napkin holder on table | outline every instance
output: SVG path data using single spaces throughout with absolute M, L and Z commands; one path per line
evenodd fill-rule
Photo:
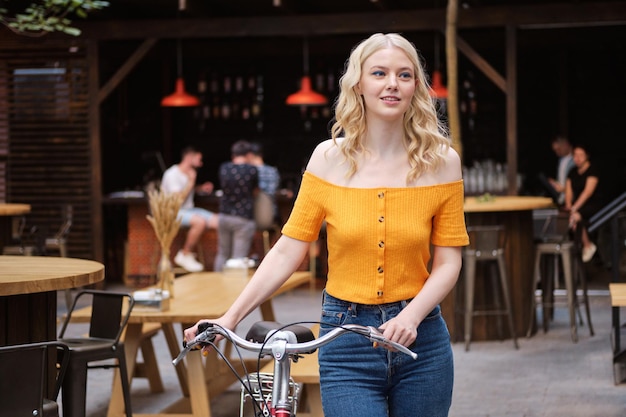
M 133 296 L 135 303 L 134 308 L 146 311 L 165 311 L 169 310 L 170 305 L 170 296 L 169 291 L 165 290 L 165 291 L 158 289 L 150 289 L 148 290 L 140 290 L 133 292 Z

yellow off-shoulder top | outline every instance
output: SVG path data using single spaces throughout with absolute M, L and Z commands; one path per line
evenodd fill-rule
M 317 239 L 323 220 L 327 222 L 328 272 L 326 290 L 330 295 L 346 301 L 365 304 L 383 304 L 412 298 L 420 291 L 429 276 L 430 244 L 441 246 L 466 246 L 469 242 L 465 224 L 463 208 L 463 180 L 427 186 L 392 188 L 353 188 L 335 185 L 306 171 L 293 210 L 282 231 L 286 236 L 309 242 Z

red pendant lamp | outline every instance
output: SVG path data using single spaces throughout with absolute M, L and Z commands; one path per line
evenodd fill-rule
M 182 61 L 181 42 L 178 38 L 177 45 L 177 78 L 174 93 L 164 97 L 161 101 L 161 106 L 166 107 L 188 107 L 197 106 L 201 103 L 198 98 L 186 92 L 185 89 L 184 80 L 182 76 Z
M 432 83 L 430 89 L 430 94 L 432 98 L 439 99 L 447 99 L 448 95 L 448 91 L 446 87 L 442 83 L 442 73 L 438 70 L 434 70 L 432 76 Z
M 442 82 L 442 75 L 440 69 L 439 49 L 440 49 L 439 41 L 439 37 L 438 33 L 435 33 L 434 44 L 434 53 L 435 69 L 432 74 L 432 83 L 430 87 L 430 96 L 435 99 L 440 99 L 445 100 L 448 96 L 448 91 L 446 87 Z
M 299 106 L 318 106 L 327 104 L 328 100 L 325 96 L 314 91 L 311 87 L 311 80 L 309 75 L 308 54 L 308 43 L 305 38 L 303 48 L 303 60 L 304 74 L 301 80 L 301 87 L 299 91 L 288 96 L 286 100 L 286 105 Z

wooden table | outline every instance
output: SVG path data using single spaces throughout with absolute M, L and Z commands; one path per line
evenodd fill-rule
M 619 309 L 626 307 L 626 283 L 619 282 L 610 282 L 609 289 L 611 298 L 612 314 L 612 343 L 614 384 L 616 385 L 623 383 L 626 379 L 626 349 L 622 347 L 624 336 L 624 326 L 620 319 L 620 313 Z
M 129 320 L 124 339 L 128 375 L 132 376 L 135 369 L 138 350 L 141 343 L 144 324 L 151 323 L 160 323 L 162 327 L 172 358 L 176 357 L 182 348 L 182 335 L 177 336 L 173 326 L 179 323 L 185 328 L 195 324 L 199 319 L 220 317 L 224 314 L 248 282 L 248 278 L 239 278 L 216 272 L 200 272 L 185 275 L 176 279 L 174 287 L 174 298 L 170 300 L 170 308 L 166 311 L 147 311 L 143 309 L 134 309 Z M 187 416 L 202 417 L 210 417 L 210 398 L 224 390 L 234 382 L 234 378 L 224 362 L 214 353 L 209 355 L 204 362 L 200 352 L 191 352 L 184 362 L 177 366 L 176 370 L 184 398 L 160 414 L 153 415 L 171 416 L 173 412 L 178 417 Z M 111 398 L 108 411 L 108 417 L 123 416 L 124 405 L 119 374 L 116 369 Z M 280 294 L 310 282 L 310 272 L 295 272 L 288 280 L 273 296 Z M 270 299 L 261 305 L 260 309 L 263 319 L 273 321 L 275 317 Z M 72 321 L 85 322 L 90 315 L 90 307 L 76 311 L 72 316 Z
M 0 322 L 0 345 L 8 345 L 52 340 L 56 339 L 57 290 L 72 288 L 95 283 L 104 279 L 104 266 L 100 263 L 94 261 L 70 258 L 27 256 L 0 256 L 0 312 L 2 312 Z
M 0 256 L 0 346 L 56 340 L 57 295 L 56 291 L 95 283 L 104 279 L 104 265 L 94 261 L 70 258 L 27 256 Z M 48 393 L 54 388 L 54 372 L 49 372 Z
M 0 203 L 0 216 L 9 216 L 20 215 L 28 213 L 31 211 L 31 206 L 28 204 L 6 203 Z
M 522 196 L 495 196 L 492 200 L 484 201 L 476 197 L 466 197 L 464 207 L 467 225 L 492 225 L 501 224 L 505 226 L 507 233 L 506 261 L 513 307 L 515 329 L 517 337 L 525 335 L 530 317 L 531 299 L 533 280 L 533 266 L 534 256 L 532 211 L 536 209 L 554 208 L 552 200 L 546 197 Z M 495 316 L 475 316 L 473 324 L 472 340 L 494 340 L 498 338 Z M 449 325 L 453 340 L 463 337 L 463 319 L 456 320 L 461 316 L 455 316 L 455 292 L 453 291 L 446 299 L 442 305 L 446 319 Z M 488 288 L 481 285 L 483 280 L 477 280 L 476 293 L 477 303 L 485 297 L 490 297 Z
M 72 258 L 37 256 L 0 256 L 0 296 L 7 296 L 49 292 L 64 289 L 78 287 L 95 283 L 104 279 L 104 266 L 100 263 L 95 261 Z

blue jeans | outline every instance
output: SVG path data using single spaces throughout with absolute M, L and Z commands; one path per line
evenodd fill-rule
M 362 336 L 355 334 L 345 334 L 319 349 L 320 380 L 323 409 L 325 417 L 365 416 L 370 417 L 447 417 L 451 403 L 453 382 L 453 359 L 449 333 L 438 306 L 419 324 L 417 338 L 411 349 L 418 354 L 417 360 L 399 352 L 391 352 L 383 348 L 373 348 L 372 343 Z M 321 319 L 320 336 L 333 329 L 332 325 L 355 324 L 378 327 L 398 314 L 406 305 L 408 301 L 377 305 L 361 305 L 340 300 L 324 292 Z

